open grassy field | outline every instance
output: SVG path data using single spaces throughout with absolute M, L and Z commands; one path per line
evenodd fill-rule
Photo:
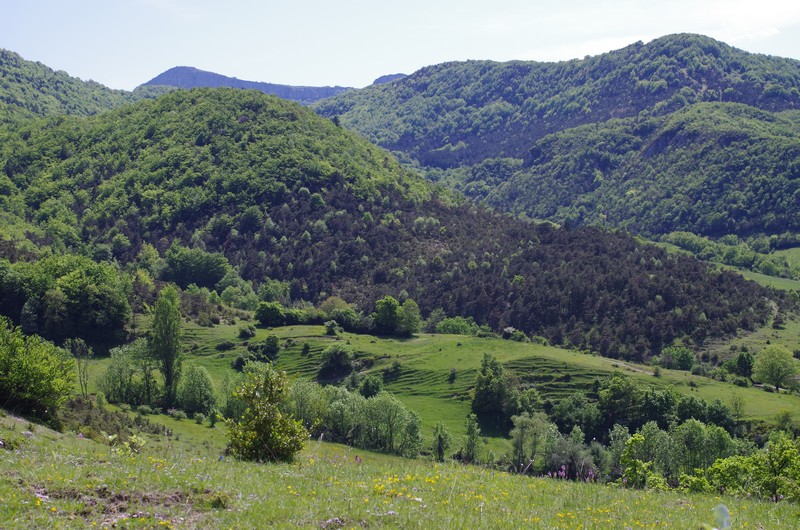
M 748 334 L 741 335 L 723 342 L 717 342 L 709 344 L 709 350 L 718 354 L 723 358 L 738 353 L 743 347 L 752 352 L 756 353 L 770 344 L 778 344 L 792 351 L 800 349 L 800 319 L 796 316 L 790 316 L 779 330 L 769 326 Z
M 713 265 L 735 271 L 739 273 L 745 278 L 754 281 L 762 286 L 791 291 L 800 290 L 800 280 L 795 280 L 771 276 L 718 263 L 713 263 Z M 778 251 L 774 254 L 785 256 L 790 266 L 795 267 L 800 266 L 800 248 L 795 248 Z M 670 243 L 662 242 L 656 242 L 655 244 L 663 248 L 669 252 L 678 252 L 691 255 L 693 254 Z
M 734 269 L 738 272 L 745 278 L 756 282 L 764 286 L 789 291 L 800 290 L 800 280 L 796 280 L 765 275 L 760 273 L 738 269 Z
M 381 373 L 396 363 L 400 365 L 399 375 L 388 379 L 384 386 L 421 417 L 424 436 L 429 436 L 436 422 L 441 420 L 458 440 L 464 432 L 464 419 L 470 411 L 471 394 L 484 352 L 494 355 L 510 373 L 524 384 L 535 385 L 545 398 L 554 402 L 576 390 L 590 390 L 595 381 L 602 381 L 619 371 L 641 384 L 660 387 L 669 386 L 684 394 L 697 396 L 710 401 L 717 397 L 727 402 L 737 392 L 745 401 L 744 419 L 771 422 L 780 409 L 800 413 L 800 396 L 770 393 L 757 388 L 744 388 L 679 371 L 662 369 L 658 378 L 649 367 L 553 347 L 504 340 L 450 335 L 422 334 L 410 339 L 397 339 L 344 333 L 335 338 L 326 336 L 322 326 L 288 326 L 274 329 L 258 329 L 253 341 L 263 340 L 269 334 L 276 334 L 284 345 L 276 363 L 292 377 L 314 380 L 324 348 L 336 341 L 349 344 L 366 373 Z M 199 363 L 207 368 L 218 386 L 225 377 L 232 375 L 231 361 L 246 350 L 244 341 L 238 338 L 239 325 L 222 325 L 207 329 L 188 322 L 185 326 L 186 363 Z M 800 322 L 790 321 L 782 332 L 766 328 L 763 336 L 755 335 L 740 339 L 765 342 L 776 333 L 783 333 L 787 343 L 800 340 Z M 507 441 L 490 435 L 487 439 L 489 449 L 500 455 L 507 450 Z M 109 359 L 99 359 L 93 365 L 93 381 L 104 369 Z M 232 349 L 220 351 L 217 346 L 233 343 Z M 305 342 L 310 348 L 308 355 L 301 354 Z
M 785 257 L 787 261 L 791 267 L 796 267 L 800 266 L 800 247 L 796 247 L 787 249 L 775 251 L 775 254 Z
M 62 434 L 4 415 L 0 419 L 0 439 L 20 443 L 15 450 L 0 449 L 0 528 L 326 528 L 536 528 L 559 529 L 658 528 L 702 528 L 703 523 L 713 523 L 713 508 L 723 502 L 731 511 L 734 529 L 787 528 L 800 517 L 798 505 L 674 492 L 634 491 L 616 487 L 513 475 L 455 463 L 437 464 L 423 460 L 407 460 L 314 441 L 309 442 L 294 464 L 259 464 L 220 459 L 213 440 L 207 449 L 185 420 L 177 423 L 173 437 L 149 436 L 141 452 L 131 453 L 68 434 Z M 221 438 L 221 430 L 206 428 L 204 440 Z M 30 429 L 30 439 L 19 434 Z

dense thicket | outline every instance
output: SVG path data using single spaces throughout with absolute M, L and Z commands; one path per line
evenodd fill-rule
M 130 279 L 109 263 L 99 263 L 83 256 L 62 255 L 46 257 L 34 263 L 22 262 L 12 263 L 0 258 L 0 313 L 10 317 L 21 324 L 23 331 L 30 334 L 37 334 L 59 343 L 70 337 L 82 337 L 94 344 L 105 344 L 117 342 L 124 338 L 123 330 L 131 313 L 129 298 L 131 291 Z
M 726 234 L 755 235 L 798 231 L 795 207 L 798 201 L 798 113 L 800 106 L 800 62 L 747 53 L 700 35 L 674 35 L 597 56 L 557 63 L 468 61 L 427 67 L 397 82 L 342 94 L 314 106 L 323 116 L 338 116 L 342 123 L 419 165 L 431 176 L 500 208 L 565 223 L 602 222 L 651 235 L 682 229 L 715 237 Z
M 0 123 L 7 122 L 14 118 L 25 118 L 33 116 L 44 116 L 57 114 L 92 115 L 141 99 L 155 97 L 169 90 L 165 87 L 146 87 L 130 92 L 119 90 L 113 90 L 93 81 L 86 82 L 70 76 L 62 71 L 55 71 L 39 62 L 28 61 L 11 51 L 0 49 Z
M 316 302 L 337 294 L 369 314 L 374 303 L 388 294 L 415 300 L 424 314 L 441 307 L 446 315 L 464 315 L 498 329 L 508 326 L 549 338 L 554 343 L 590 348 L 606 355 L 640 358 L 681 336 L 693 341 L 763 324 L 769 312 L 768 292 L 731 273 L 712 272 L 695 260 L 641 244 L 626 235 L 589 228 L 568 230 L 511 219 L 475 206 L 457 204 L 399 166 L 393 157 L 302 107 L 254 92 L 233 90 L 196 90 L 176 92 L 99 116 L 84 119 L 61 117 L 27 125 L 4 136 L 0 153 L 6 221 L 10 227 L 28 224 L 30 230 L 7 230 L 3 254 L 14 260 L 20 249 L 40 245 L 141 266 L 154 258 L 152 244 L 169 263 L 165 275 L 177 274 L 184 285 L 205 280 L 186 277 L 197 257 L 172 243 L 212 253 L 222 252 L 243 279 L 254 281 L 256 290 L 269 278 L 289 282 L 289 297 Z

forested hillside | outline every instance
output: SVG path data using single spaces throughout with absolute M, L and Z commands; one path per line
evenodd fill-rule
M 101 263 L 133 271 L 133 293 L 145 275 L 213 289 L 225 287 L 228 263 L 257 288 L 269 279 L 286 283 L 291 300 L 315 303 L 336 294 L 368 313 L 383 294 L 416 299 L 425 315 L 440 307 L 445 314 L 469 316 L 498 330 L 507 326 L 548 337 L 552 342 L 589 348 L 611 356 L 642 358 L 679 338 L 694 342 L 764 324 L 770 314 L 769 293 L 732 273 L 714 272 L 695 260 L 639 243 L 627 235 L 590 228 L 571 230 L 513 219 L 457 200 L 401 168 L 391 155 L 298 105 L 252 91 L 225 89 L 199 89 L 172 93 L 90 118 L 61 116 L 20 125 L 2 136 L 0 155 L 3 235 L 0 281 L 5 313 L 18 321 L 23 314 L 41 330 L 53 324 L 53 317 L 76 308 L 105 306 L 124 316 L 128 309 L 115 303 L 126 284 L 104 279 L 107 290 L 74 304 L 69 289 L 90 277 L 109 278 L 104 269 L 90 275 L 81 261 L 24 263 L 52 252 L 86 255 Z
M 169 69 L 147 82 L 142 84 L 138 89 L 145 87 L 172 87 L 184 89 L 205 87 L 212 88 L 219 88 L 223 87 L 258 90 L 264 93 L 307 104 L 351 90 L 353 88 L 337 86 L 333 87 L 294 86 L 243 80 L 201 70 L 192 67 L 180 66 Z
M 599 124 L 584 125 L 545 137 L 532 145 L 530 162 L 524 165 L 508 160 L 490 160 L 466 169 L 455 171 L 447 178 L 455 187 L 468 195 L 500 208 L 509 207 L 513 212 L 569 224 L 608 223 L 650 236 L 679 231 L 687 231 L 712 237 L 735 234 L 741 237 L 770 236 L 800 232 L 800 219 L 797 215 L 800 191 L 800 110 L 771 113 L 742 104 L 714 102 L 690 105 L 664 117 L 618 119 Z
M 472 61 L 431 66 L 389 85 L 368 87 L 320 102 L 315 107 L 323 116 L 338 116 L 342 123 L 418 165 L 434 180 L 439 180 L 502 209 L 561 222 L 603 222 L 652 235 L 683 229 L 714 237 L 732 233 L 745 237 L 796 231 L 798 146 L 797 136 L 800 101 L 800 61 L 747 53 L 700 35 L 672 35 L 598 56 L 557 63 Z
M 137 100 L 155 97 L 171 89 L 163 87 L 148 87 L 130 92 L 119 90 L 113 90 L 93 81 L 86 82 L 70 76 L 62 71 L 56 71 L 38 62 L 27 61 L 14 52 L 0 49 L 0 124 L 16 119 L 57 114 L 86 115 L 93 115 Z

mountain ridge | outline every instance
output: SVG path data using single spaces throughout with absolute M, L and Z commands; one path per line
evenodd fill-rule
M 139 86 L 141 87 L 154 86 L 168 86 L 183 89 L 207 87 L 212 88 L 226 87 L 256 90 L 285 99 L 307 104 L 351 90 L 351 87 L 331 86 L 320 87 L 287 85 L 256 81 L 241 80 L 235 77 L 229 77 L 224 75 L 187 66 L 177 66 L 169 69 Z
M 759 213 L 753 222 L 728 222 L 715 218 L 727 214 L 727 201 L 745 187 L 744 197 L 736 196 L 737 217 L 751 210 L 764 211 L 763 198 L 749 183 L 751 174 L 768 179 L 772 197 L 795 196 L 800 186 L 792 168 L 798 163 L 796 132 L 784 117 L 800 108 L 800 64 L 798 60 L 748 53 L 702 35 L 680 34 L 658 38 L 646 44 L 639 42 L 602 55 L 553 63 L 526 61 L 461 61 L 429 66 L 391 84 L 368 87 L 318 102 L 312 107 L 393 152 L 431 178 L 503 210 L 562 223 L 598 223 L 630 229 L 652 238 L 671 230 L 690 230 L 712 238 L 732 234 L 742 238 L 778 236 L 785 229 L 797 230 L 795 223 L 779 223 Z M 644 174 L 653 179 L 655 195 L 670 198 L 670 208 L 659 210 L 666 223 L 654 218 L 646 205 L 626 206 L 627 198 L 601 182 L 613 180 L 619 189 L 634 188 L 626 180 Z M 698 142 L 674 142 L 683 136 L 652 136 L 671 116 L 692 108 L 706 110 L 705 116 L 696 116 L 693 136 Z M 731 117 L 717 121 L 725 112 L 710 104 L 749 107 L 759 112 L 738 114 L 740 131 L 723 131 Z M 674 192 L 688 170 L 696 190 L 677 201 Z M 794 215 L 791 205 L 781 200 L 776 216 L 787 220 Z M 594 143 L 581 142 L 575 152 L 564 138 L 589 135 Z M 644 154 L 624 144 L 629 140 L 654 146 Z M 747 152 L 746 163 L 737 164 L 732 142 Z M 757 153 L 765 143 L 778 147 L 767 157 Z M 664 155 L 683 166 L 680 174 L 664 162 Z M 578 191 L 564 189 L 566 179 L 579 184 Z M 705 158 L 713 159 L 715 174 L 709 173 Z M 690 219 L 693 208 L 708 220 Z M 777 121 L 785 124 L 784 131 L 774 131 Z M 556 198 L 551 191 L 561 189 L 566 193 Z M 766 131 L 782 141 L 773 143 Z M 636 212 L 650 218 L 645 224 Z M 608 133 L 590 133 L 593 127 Z

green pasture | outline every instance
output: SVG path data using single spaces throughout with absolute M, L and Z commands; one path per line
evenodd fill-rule
M 767 346 L 773 344 L 778 344 L 792 351 L 800 349 L 800 317 L 791 314 L 778 329 L 768 326 L 748 334 L 743 334 L 723 342 L 716 341 L 709 344 L 708 350 L 716 353 L 722 358 L 735 355 L 744 348 L 751 352 L 756 353 Z
M 800 290 L 800 280 L 796 280 L 765 275 L 760 273 L 739 269 L 733 269 L 738 272 L 745 278 L 756 282 L 765 287 L 770 287 L 781 290 L 791 291 Z
M 800 396 L 770 393 L 755 387 L 745 388 L 680 371 L 661 369 L 658 378 L 654 374 L 653 368 L 568 350 L 535 344 L 467 336 L 424 334 L 408 339 L 387 338 L 347 333 L 334 337 L 326 336 L 322 326 L 297 326 L 270 329 L 259 328 L 250 342 L 264 340 L 268 334 L 276 334 L 281 340 L 282 348 L 276 364 L 292 378 L 315 380 L 323 349 L 335 342 L 346 343 L 354 350 L 362 374 L 376 373 L 381 375 L 399 362 L 399 373 L 386 379 L 385 388 L 396 395 L 407 407 L 420 414 L 424 435 L 429 437 L 436 422 L 443 421 L 459 443 L 464 431 L 464 419 L 470 411 L 471 393 L 484 353 L 493 354 L 522 386 L 535 386 L 544 398 L 555 402 L 575 391 L 590 391 L 595 381 L 603 381 L 615 373 L 622 373 L 641 384 L 662 387 L 670 386 L 680 393 L 710 400 L 718 398 L 728 402 L 735 393 L 741 395 L 745 401 L 744 419 L 770 423 L 781 409 L 800 412 Z M 184 327 L 185 362 L 200 364 L 208 369 L 219 389 L 224 378 L 235 375 L 230 363 L 245 350 L 247 342 L 237 336 L 240 325 L 220 325 L 209 329 L 188 322 Z M 738 340 L 747 342 L 757 352 L 757 345 L 782 337 L 781 342 L 800 344 L 800 321 L 788 321 L 784 330 L 766 329 Z M 488 448 L 500 454 L 508 449 L 503 438 L 487 437 Z M 93 384 L 109 361 L 105 358 L 93 362 Z M 305 342 L 310 348 L 308 355 L 301 354 Z M 217 347 L 226 344 L 233 348 L 222 350 Z
M 800 280 L 796 280 L 768 275 L 714 262 L 710 262 L 715 266 L 735 271 L 742 275 L 746 279 L 754 281 L 762 286 L 775 288 L 781 290 L 793 291 L 800 290 Z M 800 248 L 784 249 L 773 253 L 786 257 L 790 267 L 795 267 L 800 266 Z M 694 254 L 679 247 L 673 244 L 665 242 L 651 242 L 651 243 L 663 248 L 669 252 L 674 253 Z
M 794 248 L 784 249 L 775 251 L 774 253 L 781 256 L 785 257 L 791 268 L 792 267 L 800 267 L 800 247 L 796 247 Z

